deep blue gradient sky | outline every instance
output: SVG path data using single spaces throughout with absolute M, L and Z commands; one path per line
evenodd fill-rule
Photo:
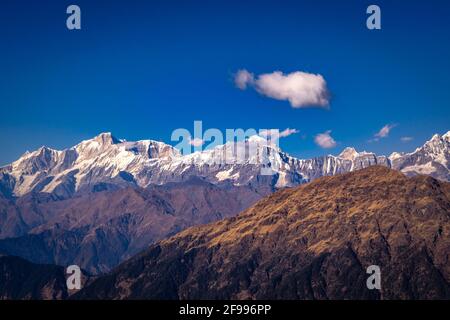
M 27 150 L 33 150 L 42 145 L 58 148 L 68 147 L 104 131 L 111 131 L 117 137 L 129 140 L 152 139 L 169 142 L 172 131 L 179 127 L 193 130 L 193 120 L 202 120 L 205 128 L 297 128 L 300 133 L 281 140 L 281 147 L 297 157 L 309 157 L 329 153 L 336 154 L 350 144 L 358 149 L 387 154 L 395 150 L 410 151 L 437 133 L 443 133 L 450 129 L 450 1 L 348 1 L 262 1 L 211 1 L 144 1 L 130 0 L 102 1 L 96 0 L 48 1 L 3 0 L 0 4 L 0 165 L 11 162 Z M 279 70 L 287 73 L 299 70 L 323 75 L 332 94 L 330 109 L 292 109 L 288 103 L 261 96 L 253 90 L 241 91 L 234 86 L 233 74 L 243 67 L 257 74 Z M 365 26 L 367 6 L 374 3 L 382 8 L 382 31 L 369 31 Z M 82 31 L 66 30 L 66 9 L 69 4 L 78 4 L 82 11 Z M 330 129 L 338 144 L 336 148 L 324 150 L 314 144 L 313 136 Z M 377 142 L 368 142 L 382 126 L 397 123 L 388 137 Z M 415 138 L 406 144 L 400 141 L 402 135 Z

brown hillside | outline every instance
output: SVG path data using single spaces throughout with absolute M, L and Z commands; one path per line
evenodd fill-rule
M 296 188 L 284 190 L 265 198 L 238 216 L 207 225 L 191 228 L 152 246 L 145 252 L 118 267 L 110 275 L 100 278 L 79 294 L 78 298 L 111 298 L 116 299 L 139 298 L 172 299 L 410 299 L 450 298 L 450 184 L 422 176 L 408 178 L 398 172 L 382 167 L 371 167 L 352 173 L 318 179 L 313 182 Z M 366 267 L 373 264 L 381 267 L 382 290 L 369 290 L 366 286 Z

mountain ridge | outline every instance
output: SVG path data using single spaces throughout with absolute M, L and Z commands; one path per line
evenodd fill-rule
M 220 187 L 200 179 L 195 179 L 143 189 L 130 187 L 114 190 L 102 190 L 92 193 L 83 194 L 67 199 L 54 199 L 48 194 L 32 194 L 21 197 L 15 201 L 0 198 L 0 239 L 0 253 L 19 256 L 35 263 L 66 265 L 76 264 L 94 274 L 106 272 L 125 259 L 145 248 L 150 244 L 193 225 L 205 223 L 234 215 L 245 209 L 267 193 L 260 193 L 247 187 Z
M 422 146 L 409 153 L 393 153 L 389 156 L 379 156 L 370 152 L 358 152 L 353 148 L 347 147 L 337 156 L 330 155 L 308 159 L 298 159 L 269 144 L 256 140 L 252 140 L 263 155 L 261 160 L 248 159 L 241 163 L 237 162 L 236 156 L 233 152 L 235 145 L 230 143 L 207 150 L 182 156 L 177 149 L 165 143 L 152 140 L 142 140 L 133 142 L 117 139 L 110 133 L 103 133 L 91 139 L 83 141 L 73 147 L 61 151 L 43 147 L 33 152 L 29 152 L 9 165 L 0 168 L 0 192 L 7 196 L 22 196 L 30 192 L 43 192 L 52 193 L 61 198 L 71 197 L 78 192 L 89 192 L 99 188 L 122 188 L 128 186 L 146 187 L 153 184 L 160 185 L 170 182 L 179 182 L 194 176 L 205 177 L 209 182 L 217 184 L 227 180 L 236 185 L 252 185 L 258 188 L 262 184 L 268 185 L 274 189 L 293 186 L 314 180 L 318 177 L 353 171 L 373 165 L 383 165 L 411 175 L 418 174 L 427 174 L 445 181 L 450 181 L 450 131 L 443 135 L 435 135 Z M 261 175 L 261 169 L 268 167 L 273 171 L 272 177 Z M 232 154 L 230 163 L 221 163 L 223 154 Z M 237 148 L 245 148 L 247 142 L 236 142 Z

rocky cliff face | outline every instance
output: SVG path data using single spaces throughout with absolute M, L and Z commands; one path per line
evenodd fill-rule
M 280 191 L 267 197 L 237 216 L 206 225 L 190 228 L 168 239 L 160 241 L 141 254 L 122 264 L 110 274 L 100 278 L 77 294 L 76 298 L 121 299 L 147 298 L 152 299 L 450 299 L 450 184 L 424 176 L 409 178 L 399 172 L 383 167 L 375 166 L 356 172 L 318 179 L 305 185 Z M 381 290 L 369 290 L 366 285 L 366 267 L 377 264 L 381 270 Z

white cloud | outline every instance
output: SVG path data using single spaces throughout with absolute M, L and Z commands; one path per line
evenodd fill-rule
M 378 133 L 375 134 L 375 138 L 384 138 L 388 137 L 388 136 L 390 132 L 396 125 L 394 124 L 387 124 L 382 128 L 380 129 Z M 378 140 L 376 139 L 375 139 L 376 141 Z
M 413 140 L 413 137 L 407 136 L 403 137 L 402 137 L 399 139 L 403 142 L 408 142 Z
M 328 131 L 316 135 L 314 139 L 315 143 L 321 147 L 324 148 L 332 148 L 336 146 L 337 144 L 335 140 L 331 137 L 331 130 L 328 130 Z
M 281 132 L 280 133 L 280 137 L 286 137 L 299 132 L 297 129 L 292 129 L 288 128 L 286 129 Z
M 289 102 L 293 108 L 300 108 L 317 106 L 322 107 L 328 107 L 330 97 L 326 82 L 320 74 L 313 74 L 300 71 L 293 72 L 288 74 L 284 74 L 280 71 L 276 71 L 271 73 L 262 74 L 255 78 L 253 74 L 244 69 L 238 71 L 235 77 L 235 83 L 237 87 L 243 90 L 250 86 L 254 87 L 255 90 L 262 95 L 279 100 L 285 100 Z
M 194 139 L 189 138 L 189 144 L 195 147 L 199 147 L 203 145 L 205 143 L 203 139 L 198 138 L 194 138 Z
M 239 89 L 244 90 L 246 89 L 248 85 L 252 85 L 254 81 L 254 75 L 246 70 L 245 69 L 241 69 L 243 70 L 240 70 L 236 73 L 234 81 L 235 81 L 235 84 Z
M 269 136 L 273 139 L 277 139 L 289 136 L 293 134 L 295 134 L 299 132 L 297 129 L 293 129 L 288 128 L 284 129 L 286 130 L 280 131 L 277 129 L 261 130 L 259 133 L 259 135 L 263 137 L 267 137 Z

